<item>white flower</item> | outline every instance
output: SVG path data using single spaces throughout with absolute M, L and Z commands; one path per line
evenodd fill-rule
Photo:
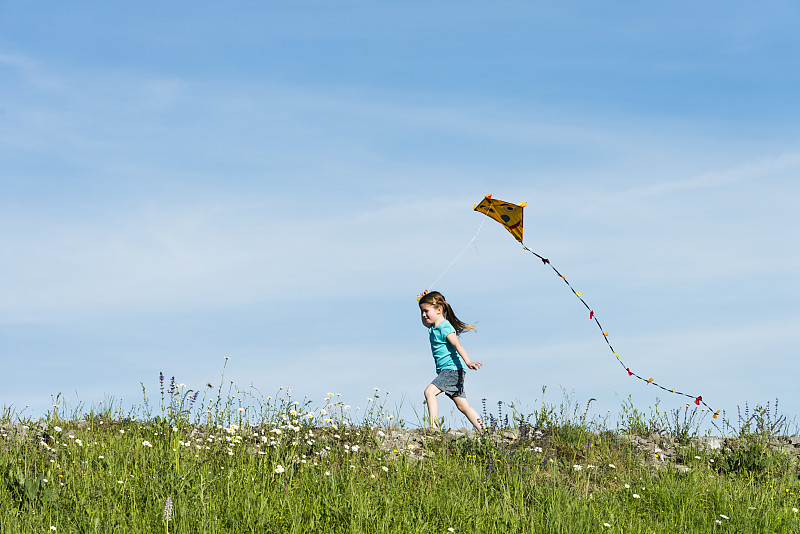
M 699 460 L 702 458 L 699 456 L 694 456 L 695 459 Z
M 627 489 L 631 488 L 630 487 L 630 485 L 626 483 L 625 485 L 624 483 L 624 487 Z
M 152 444 L 148 441 L 146 440 L 142 442 L 142 445 L 147 447 L 151 447 L 152 449 Z
M 388 470 L 389 470 L 387 466 L 382 466 L 382 470 L 386 472 L 388 472 Z
M 57 432 L 61 432 L 62 430 L 59 426 L 55 426 L 54 429 Z
M 56 531 L 57 530 L 55 526 L 50 526 L 50 530 L 52 531 Z
M 452 527 L 450 527 L 446 530 L 449 532 L 454 532 L 454 528 Z
M 723 514 L 720 514 L 720 517 L 726 520 L 729 520 L 729 517 Z
M 385 435 L 382 431 L 378 431 L 377 434 L 380 437 L 384 437 Z
M 792 508 L 792 510 L 794 513 L 798 513 L 798 508 Z
M 632 496 L 634 497 L 632 498 L 639 499 L 640 497 L 640 495 L 634 493 Z
M 616 469 L 616 466 L 613 464 L 609 464 L 608 466 L 613 469 Z
M 352 451 L 355 452 L 357 452 L 359 450 L 359 446 L 357 445 L 353 445 L 352 447 Z
M 274 472 L 279 474 L 284 472 L 285 470 L 283 466 L 281 465 L 277 465 Z
M 329 476 L 332 474 L 328 471 L 325 471 L 325 476 Z
M 715 523 L 718 525 L 722 525 L 722 521 L 719 520 L 715 520 Z
M 610 528 L 611 526 L 610 524 L 606 522 L 607 523 L 603 523 L 603 526 L 607 528 Z
M 578 471 L 582 470 L 582 466 L 580 465 L 573 465 L 573 470 Z

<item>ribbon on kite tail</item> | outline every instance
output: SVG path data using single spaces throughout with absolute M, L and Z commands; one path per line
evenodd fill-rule
M 481 212 L 501 224 L 519 241 L 523 248 L 541 260 L 544 265 L 550 267 L 557 276 L 562 279 L 571 291 L 580 301 L 588 312 L 588 318 L 595 322 L 603 336 L 604 340 L 617 361 L 630 377 L 634 377 L 646 383 L 657 387 L 667 392 L 687 397 L 698 406 L 702 405 L 711 413 L 713 419 L 717 419 L 721 410 L 714 411 L 703 399 L 702 395 L 693 395 L 676 390 L 676 387 L 668 388 L 658 383 L 651 377 L 647 378 L 638 374 L 625 364 L 610 342 L 608 331 L 604 330 L 595 312 L 584 299 L 581 292 L 576 291 L 566 278 L 553 265 L 548 258 L 544 257 L 525 245 L 522 240 L 523 230 L 523 210 L 527 203 L 515 204 L 495 199 L 487 194 L 484 199 L 474 207 L 475 211 Z

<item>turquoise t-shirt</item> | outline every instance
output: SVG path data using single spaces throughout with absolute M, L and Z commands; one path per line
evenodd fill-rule
M 454 328 L 446 319 L 437 327 L 429 327 L 429 337 L 432 351 L 435 361 L 437 374 L 446 369 L 461 370 L 465 369 L 463 362 L 457 351 L 445 338 L 451 333 L 456 333 Z

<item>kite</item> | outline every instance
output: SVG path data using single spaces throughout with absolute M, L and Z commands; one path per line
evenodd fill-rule
M 690 398 L 698 406 L 703 405 L 712 415 L 716 420 L 721 411 L 714 411 L 703 399 L 702 395 L 693 395 L 676 390 L 676 387 L 667 388 L 657 382 L 652 377 L 646 378 L 638 374 L 625 364 L 610 342 L 608 331 L 604 330 L 595 312 L 584 299 L 581 292 L 577 292 L 568 281 L 552 264 L 548 258 L 542 256 L 526 246 L 522 241 L 523 231 L 523 213 L 526 203 L 515 204 L 495 199 L 487 195 L 479 204 L 475 205 L 474 210 L 482 213 L 503 225 L 520 243 L 524 249 L 540 259 L 545 266 L 549 266 L 557 276 L 563 280 L 572 292 L 580 301 L 589 313 L 587 317 L 595 322 L 603 336 L 605 342 L 619 363 L 630 377 L 634 377 L 646 383 L 657 387 L 665 391 Z

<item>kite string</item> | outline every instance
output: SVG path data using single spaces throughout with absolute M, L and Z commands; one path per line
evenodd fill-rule
M 680 391 L 676 391 L 675 387 L 669 389 L 658 383 L 652 378 L 648 379 L 639 375 L 626 366 L 611 344 L 608 336 L 608 332 L 604 331 L 602 326 L 595 312 L 584 299 L 581 293 L 576 291 L 563 275 L 552 264 L 549 259 L 545 258 L 528 247 L 520 241 L 523 249 L 529 252 L 541 260 L 545 265 L 550 267 L 556 275 L 562 279 L 571 291 L 590 312 L 589 318 L 596 323 L 604 337 L 605 342 L 616 358 L 619 364 L 627 371 L 628 375 L 655 386 L 665 391 L 693 399 L 696 405 L 704 405 L 709 412 L 713 414 L 713 419 L 716 419 L 721 410 L 716 412 L 702 399 L 702 396 L 694 396 Z M 719 430 L 719 428 L 712 419 L 711 424 Z
M 433 289 L 438 282 L 469 247 L 470 245 L 474 243 L 478 236 L 481 230 L 483 225 L 488 219 L 484 218 L 478 228 L 475 234 L 472 238 L 456 256 L 444 270 L 436 279 L 435 281 L 428 286 L 428 289 Z

